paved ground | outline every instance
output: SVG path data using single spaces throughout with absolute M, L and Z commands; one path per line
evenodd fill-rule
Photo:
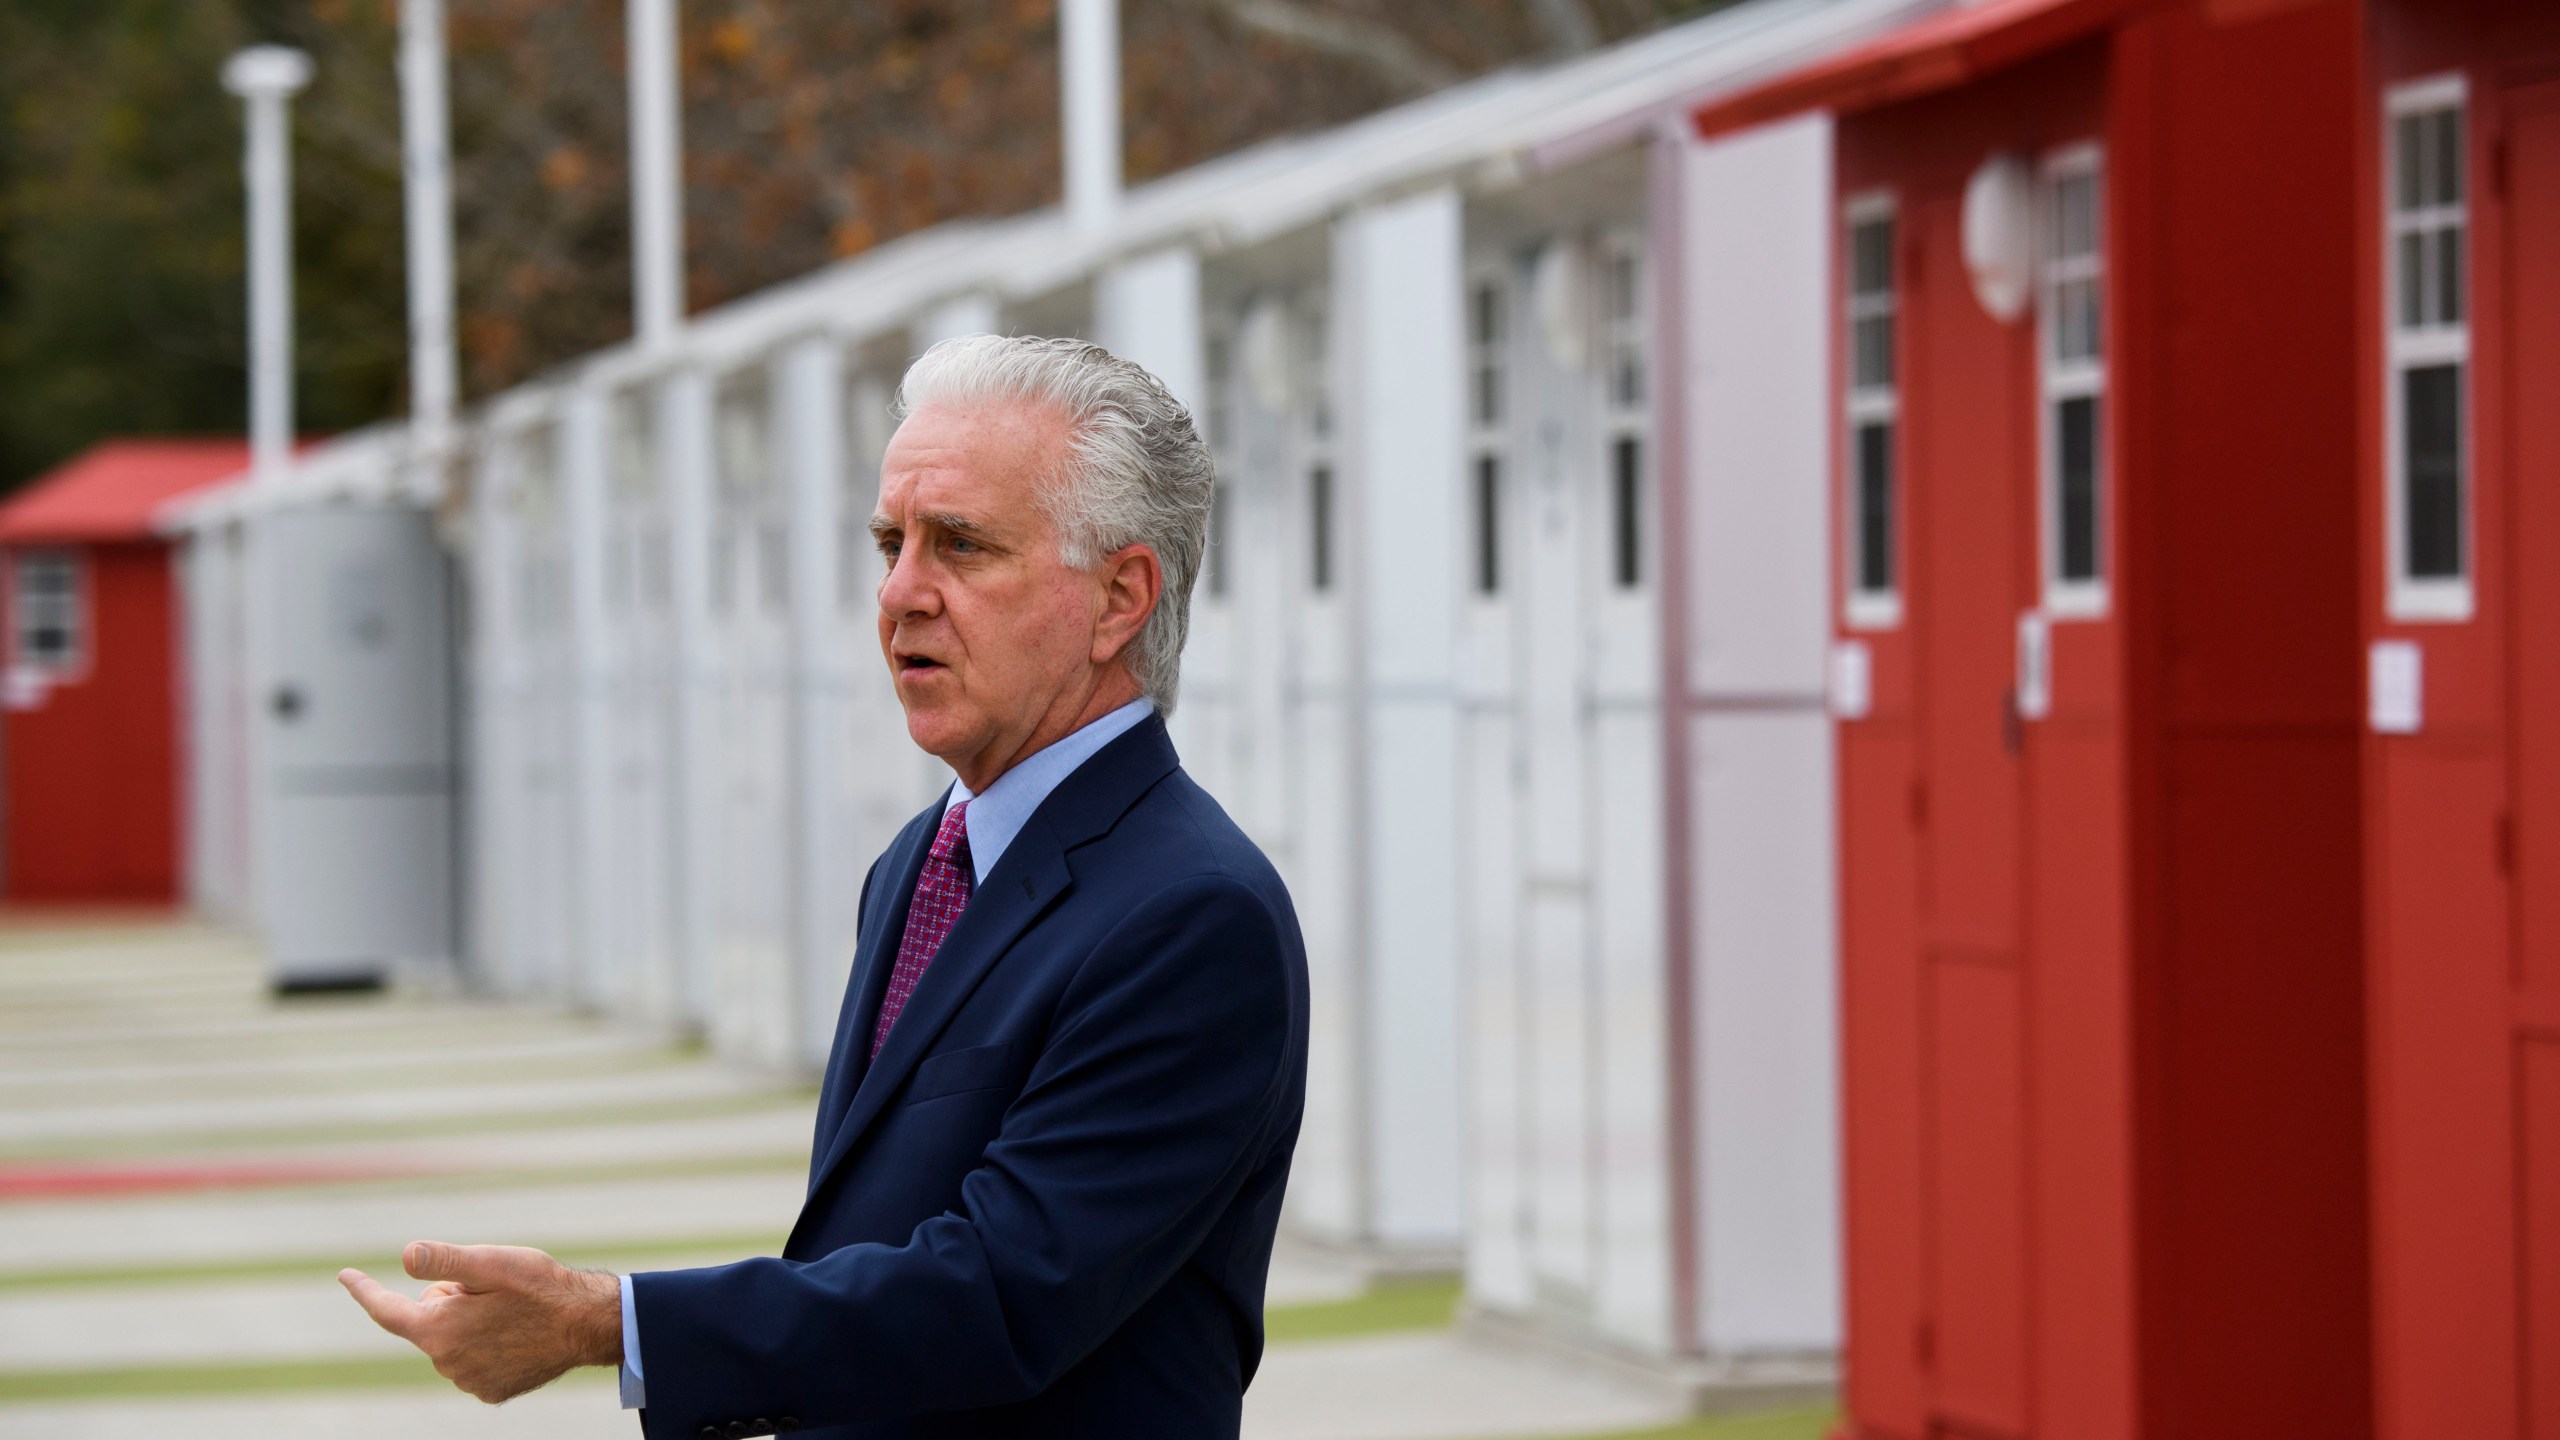
M 330 1278 L 345 1263 L 394 1274 L 400 1244 L 419 1237 L 538 1243 L 579 1262 L 653 1269 L 772 1252 L 797 1207 L 814 1095 L 807 1087 L 729 1070 L 669 1036 L 544 1011 L 423 995 L 270 1002 L 254 954 L 234 938 L 190 925 L 0 925 L 0 1437 L 252 1437 L 628 1437 L 636 1432 L 600 1370 L 494 1410 L 443 1389 L 403 1345 L 372 1328 Z M 1290 1248 L 1273 1274 L 1275 1344 L 1248 1399 L 1247 1434 L 1260 1440 L 1448 1440 L 1595 1435 L 1675 1421 L 1661 1393 L 1564 1362 L 1477 1348 L 1449 1329 L 1446 1287 L 1378 1291 L 1342 1261 Z

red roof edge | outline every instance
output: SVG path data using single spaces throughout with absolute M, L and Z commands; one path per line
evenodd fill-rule
M 1952 88 L 2076 41 L 2110 24 L 2140 0 L 1983 0 L 1922 18 L 1874 42 L 1752 88 L 1715 99 L 1693 112 L 1692 122 L 1701 138 L 1711 138 L 1815 109 L 1852 113 Z
M 154 519 L 162 507 L 176 498 L 244 473 L 249 463 L 248 445 L 240 439 L 175 439 L 139 438 L 104 441 L 38 478 L 0 504 L 0 544 L 53 543 L 98 543 L 155 539 Z

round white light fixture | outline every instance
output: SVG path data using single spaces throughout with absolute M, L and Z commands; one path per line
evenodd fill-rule
M 2034 194 L 2032 177 L 2025 163 L 2015 155 L 2003 153 L 1986 158 L 1967 181 L 1962 207 L 1962 251 L 1977 301 L 1986 313 L 2003 324 L 2014 322 L 2025 313 L 2032 293 L 2034 258 Z
M 1237 338 L 1238 364 L 1253 401 L 1264 410 L 1276 414 L 1288 411 L 1292 394 L 1291 336 L 1286 306 L 1278 297 L 1266 295 L 1253 300 L 1246 311 Z
M 1572 239 L 1559 237 L 1541 248 L 1533 264 L 1530 282 L 1531 308 L 1544 348 L 1557 365 L 1571 372 L 1584 368 L 1588 358 L 1589 305 L 1587 271 L 1581 246 Z
M 245 98 L 269 96 L 291 97 L 305 87 L 313 76 L 313 62 L 300 50 L 278 45 L 257 45 L 236 52 L 225 62 L 221 81 L 230 93 Z

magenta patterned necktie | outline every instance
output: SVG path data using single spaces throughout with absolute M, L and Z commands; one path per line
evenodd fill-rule
M 927 967 L 967 904 L 974 887 L 964 819 L 968 801 L 949 806 L 923 865 L 913 893 L 908 919 L 870 1045 L 870 1055 L 875 1058 Z

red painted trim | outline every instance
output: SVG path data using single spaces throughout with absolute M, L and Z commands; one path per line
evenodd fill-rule
M 2109 24 L 2139 0 L 1990 0 L 1984 3 L 1935 14 L 1862 48 L 1700 107 L 1692 116 L 1698 133 L 1709 138 L 1817 108 L 1847 114 L 1958 87 L 2083 38 Z
M 251 1163 L 162 1166 L 0 1165 L 0 1201 L 40 1201 L 106 1196 L 285 1187 L 407 1177 L 422 1173 L 416 1169 L 380 1166 Z

